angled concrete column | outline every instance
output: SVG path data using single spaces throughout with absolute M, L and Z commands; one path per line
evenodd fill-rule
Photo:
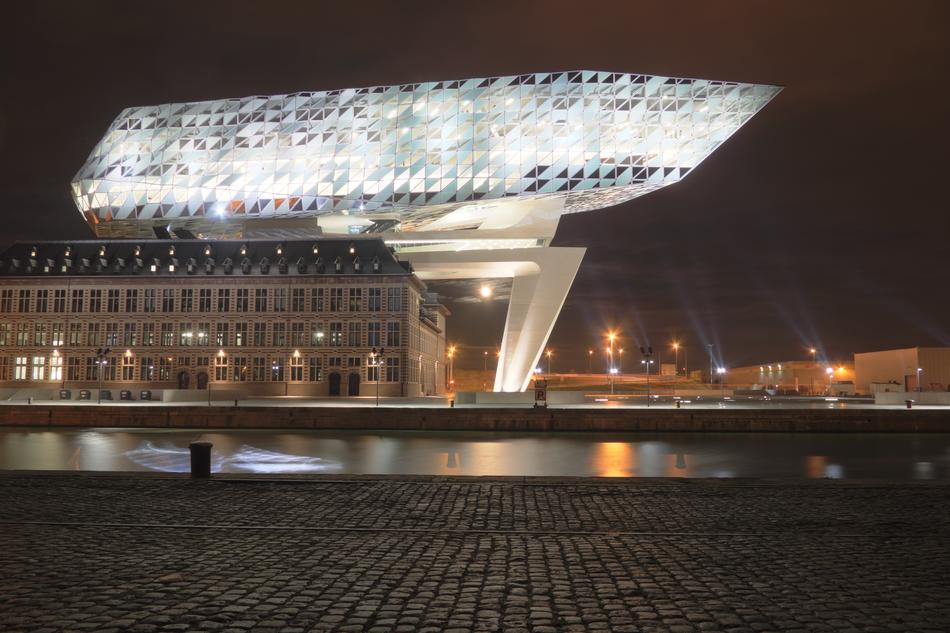
M 528 384 L 586 251 L 586 248 L 568 247 L 531 248 L 443 252 L 415 252 L 403 254 L 413 265 L 415 271 L 421 278 L 429 280 L 447 279 L 512 278 L 511 295 L 494 386 L 494 391 L 523 391 Z
M 526 389 L 534 369 L 537 365 L 585 253 L 587 249 L 550 247 L 537 250 L 536 266 L 522 271 L 513 277 L 511 295 L 494 387 L 494 391 L 522 391 Z

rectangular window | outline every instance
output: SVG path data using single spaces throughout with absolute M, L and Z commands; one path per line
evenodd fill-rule
M 290 381 L 297 382 L 303 381 L 303 370 L 304 368 L 303 363 L 304 359 L 298 354 L 291 355 L 290 370 Z
M 199 312 L 206 313 L 211 311 L 212 295 L 210 288 L 203 288 L 199 290 Z
M 230 345 L 229 337 L 229 323 L 225 322 L 219 322 L 216 327 L 215 344 L 219 347 L 225 347 Z
M 70 323 L 69 327 L 68 344 L 71 346 L 80 346 L 82 339 L 82 323 Z
M 49 372 L 49 379 L 52 381 L 63 381 L 63 355 L 55 354 L 50 357 L 49 362 L 50 367 Z
M 111 347 L 117 346 L 119 342 L 119 332 L 118 323 L 113 322 L 106 324 L 106 328 L 105 345 Z
M 181 312 L 192 312 L 194 309 L 194 289 L 182 289 L 180 295 L 180 300 Z
M 54 298 L 53 311 L 57 313 L 64 313 L 66 310 L 66 289 L 58 289 L 54 291 Z
M 402 310 L 402 289 L 398 287 L 387 288 L 387 310 L 390 312 L 398 312 Z
M 34 329 L 33 344 L 36 346 L 44 346 L 48 345 L 48 326 L 44 323 L 34 323 Z
M 174 289 L 162 289 L 162 312 L 167 313 L 171 313 L 175 311 L 174 300 Z
M 31 329 L 29 323 L 24 322 L 17 325 L 16 344 L 18 346 L 28 346 L 30 343 L 30 333 Z
M 117 374 L 117 363 L 115 358 L 110 358 L 103 361 L 102 367 L 103 369 L 103 379 L 106 381 L 115 381 Z
M 14 375 L 14 380 L 26 380 L 28 375 L 28 357 L 24 356 L 19 356 L 15 358 Z
M 124 324 L 123 337 L 123 345 L 127 346 L 133 346 L 137 345 L 137 323 L 128 322 Z
M 374 287 L 376 288 L 369 288 L 368 293 L 367 310 L 373 312 L 381 311 L 382 307 L 382 288 Z
M 41 381 L 45 379 L 45 368 L 46 362 L 44 356 L 33 356 L 31 379 L 35 381 Z
M 287 308 L 287 288 L 276 288 L 274 295 L 274 312 L 285 312 Z
M 232 380 L 238 382 L 245 382 L 250 378 L 249 373 L 248 361 L 247 357 L 234 357 Z
M 241 288 L 236 290 L 236 303 L 235 310 L 239 312 L 249 312 L 249 289 L 245 288 Z
M 90 292 L 89 308 L 89 312 L 97 313 L 102 311 L 102 289 L 92 289 Z
M 342 357 L 329 357 L 328 360 L 328 367 L 342 367 Z
M 140 365 L 140 379 L 145 382 L 150 382 L 155 380 L 155 368 L 154 359 L 150 357 L 142 357 Z
M 256 312 L 266 312 L 267 308 L 267 288 L 256 288 L 255 291 L 255 302 L 254 306 Z
M 266 332 L 266 323 L 254 323 L 253 328 L 254 346 L 261 347 L 265 346 Z
M 290 344 L 295 347 L 298 347 L 306 345 L 305 323 L 299 322 L 293 322 L 291 325 L 291 337 Z
M 271 382 L 282 382 L 284 379 L 284 367 L 279 358 L 272 359 L 271 368 Z
M 322 325 L 318 323 L 311 323 L 311 340 L 310 345 L 316 347 L 322 347 L 325 343 L 325 333 Z
M 182 323 L 179 336 L 179 345 L 184 346 L 191 346 L 194 342 L 194 333 L 191 323 Z
M 224 313 L 230 312 L 231 294 L 231 289 L 219 289 L 217 292 L 217 312 Z
M 13 289 L 5 289 L 0 292 L 0 313 L 9 313 L 13 311 Z
M 371 355 L 367 363 L 367 381 L 371 382 L 375 382 L 379 381 L 380 375 L 380 365 L 382 364 L 383 360 L 377 356 L 373 356 Z
M 10 367 L 9 363 L 10 359 L 4 356 L 5 357 L 0 357 L 0 381 L 5 381 L 10 380 Z
M 388 382 L 400 382 L 400 373 L 399 358 L 385 358 L 386 372 L 385 380 Z
M 272 346 L 282 346 L 286 345 L 286 324 L 282 322 L 273 324 L 272 337 Z
M 84 304 L 85 291 L 81 289 L 73 289 L 71 292 L 71 313 L 82 313 Z
M 344 310 L 343 288 L 330 288 L 330 302 L 329 311 L 336 312 Z
M 137 312 L 138 302 L 138 289 L 127 289 L 125 299 L 125 311 L 128 313 L 132 313 Z
M 120 289 L 109 289 L 107 296 L 107 312 L 112 313 L 119 313 L 120 297 Z
M 97 357 L 86 357 L 86 365 L 85 380 L 97 380 L 99 375 L 99 370 L 100 366 Z
M 101 323 L 89 323 L 87 333 L 87 346 L 94 347 L 101 345 Z
M 400 324 L 397 322 L 387 322 L 386 341 L 386 347 L 395 347 L 400 345 Z
M 228 380 L 228 356 L 221 354 L 217 354 L 215 357 L 214 372 L 214 379 L 219 382 Z
M 43 289 L 39 289 L 36 294 L 35 311 L 39 313 L 43 313 L 48 312 L 49 296 L 49 290 Z
M 122 381 L 131 381 L 135 379 L 135 360 L 133 355 L 129 354 L 124 354 L 122 357 Z
M 347 367 L 352 369 L 356 369 L 360 368 L 362 364 L 360 357 L 349 357 L 347 360 Z
M 349 288 L 349 312 L 358 312 L 362 310 L 362 301 L 363 293 L 362 288 Z
M 0 323 L 0 347 L 5 347 L 11 344 L 13 339 L 13 324 L 8 322 Z
M 294 288 L 292 291 L 292 303 L 291 310 L 294 312 L 301 312 L 305 311 L 305 288 Z
M 324 288 L 316 288 L 311 290 L 311 303 L 310 312 L 320 312 L 324 311 Z
M 171 380 L 173 361 L 171 357 L 163 357 L 159 359 L 159 368 L 158 381 L 167 381 Z
M 248 338 L 248 322 L 239 322 L 235 324 L 235 333 L 234 346 L 245 346 L 249 343 Z
M 197 340 L 196 344 L 199 346 L 208 346 L 210 343 L 210 323 L 206 322 L 198 323 L 197 332 Z
M 156 289 L 145 289 L 144 292 L 143 311 L 145 312 L 152 313 L 156 311 Z
M 65 341 L 64 330 L 64 323 L 53 323 L 52 329 L 51 344 L 55 347 L 63 346 Z
M 143 323 L 142 338 L 142 346 L 151 346 L 155 345 L 155 323 L 153 322 Z
M 361 345 L 361 323 L 357 321 L 350 321 L 348 325 L 348 345 L 353 347 Z
M 252 381 L 257 382 L 264 382 L 266 379 L 266 374 L 265 357 L 254 357 L 252 360 Z
M 367 325 L 367 346 L 372 347 L 378 347 L 382 345 L 381 334 L 381 322 L 369 322 Z
M 174 325 L 170 323 L 161 323 L 161 345 L 167 347 L 174 346 L 175 342 L 175 338 Z
M 343 322 L 330 322 L 330 346 L 343 346 Z
M 311 382 L 317 382 L 322 381 L 321 359 L 316 356 L 310 356 L 308 360 L 308 380 Z
M 77 357 L 70 357 L 67 359 L 66 374 L 66 381 L 76 381 L 80 380 L 80 376 L 81 358 Z

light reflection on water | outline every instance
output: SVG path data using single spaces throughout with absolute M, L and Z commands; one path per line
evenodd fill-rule
M 54 430 L 21 428 L 0 430 L 0 469 L 90 470 L 188 472 L 190 462 L 187 444 L 198 439 L 214 443 L 213 468 L 216 472 L 249 473 L 345 473 L 372 474 L 651 477 L 770 477 L 821 478 L 950 479 L 950 434 L 895 434 L 583 433 L 374 432 L 306 431 L 222 431 L 123 429 Z

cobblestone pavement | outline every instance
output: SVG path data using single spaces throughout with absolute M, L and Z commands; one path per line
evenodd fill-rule
M 290 633 L 309 631 L 534 631 L 704 631 L 741 632 L 869 631 L 948 632 L 950 626 L 950 486 L 939 484 L 732 481 L 379 478 L 313 479 L 291 482 L 237 478 L 194 481 L 178 477 L 0 474 L 0 631 L 268 631 Z

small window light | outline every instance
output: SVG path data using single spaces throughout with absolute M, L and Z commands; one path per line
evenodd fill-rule
M 276 250 L 276 254 L 279 256 L 283 254 L 283 251 L 282 244 L 278 244 Z
M 317 244 L 315 243 L 312 247 L 312 252 L 314 255 L 318 255 L 319 253 L 319 249 Z
M 175 255 L 175 248 L 173 245 L 169 247 L 168 255 L 173 256 Z
M 356 252 L 355 245 L 352 241 L 349 246 L 349 254 L 353 255 Z
M 101 257 L 105 256 L 106 250 L 105 244 L 99 247 L 99 256 Z
M 206 245 L 204 249 L 204 255 L 206 256 L 210 256 L 211 254 L 211 249 L 210 245 Z
M 246 244 L 242 244 L 240 248 L 240 253 L 243 257 L 244 256 L 247 254 L 247 249 Z
M 137 258 L 138 257 L 141 255 L 141 247 L 138 245 L 136 245 L 134 250 L 134 254 Z
M 168 266 L 169 272 L 174 272 L 175 270 L 175 265 L 173 264 L 169 264 L 169 268 Z
M 32 245 L 30 253 L 30 257 L 36 257 L 37 253 L 37 247 Z

